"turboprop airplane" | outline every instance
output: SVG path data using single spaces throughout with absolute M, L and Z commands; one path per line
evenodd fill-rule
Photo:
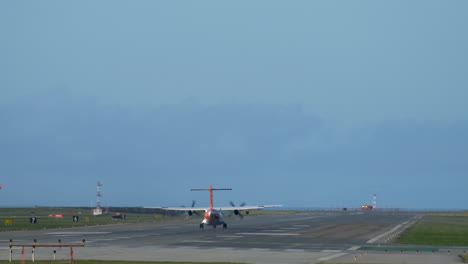
M 257 210 L 272 207 L 277 207 L 282 205 L 275 205 L 253 206 L 246 206 L 243 204 L 240 206 L 236 206 L 231 202 L 232 207 L 214 207 L 213 202 L 213 191 L 224 190 L 233 190 L 230 188 L 214 188 L 210 185 L 208 189 L 191 189 L 191 191 L 210 191 L 210 208 L 202 207 L 195 207 L 193 202 L 191 208 L 183 207 L 145 207 L 148 208 L 157 208 L 165 210 L 186 211 L 190 215 L 199 211 L 205 211 L 205 213 L 202 221 L 200 224 L 200 229 L 203 229 L 205 225 L 210 225 L 214 228 L 219 225 L 222 225 L 224 229 L 227 229 L 227 225 L 224 220 L 222 216 L 222 211 L 234 211 L 234 215 L 241 215 L 241 210 L 249 212 L 245 210 Z

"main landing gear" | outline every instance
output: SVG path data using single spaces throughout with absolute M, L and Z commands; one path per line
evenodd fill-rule
M 204 229 L 204 225 L 202 222 L 199 226 L 200 229 Z M 227 224 L 225 223 L 223 223 L 223 229 L 227 229 Z M 214 230 L 216 227 L 216 225 L 213 225 Z

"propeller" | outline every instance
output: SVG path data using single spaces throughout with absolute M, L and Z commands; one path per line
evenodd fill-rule
M 198 212 L 190 210 L 188 210 L 187 213 L 191 216 L 194 214 L 199 215 Z M 191 206 L 193 208 L 195 206 L 196 202 L 197 201 L 193 200 Z
M 237 209 L 235 211 L 234 209 L 234 214 L 239 216 L 241 219 L 245 216 L 241 213 L 241 211 Z M 244 202 L 242 203 L 241 203 L 239 207 L 242 207 L 246 205 L 246 203 Z M 230 203 L 232 207 L 236 207 L 236 206 L 231 200 Z M 249 211 L 245 211 L 246 214 L 249 214 Z

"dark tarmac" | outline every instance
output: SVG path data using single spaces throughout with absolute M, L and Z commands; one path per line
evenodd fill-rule
M 224 261 L 254 263 L 317 263 L 331 261 L 354 263 L 358 260 L 363 263 L 431 263 L 426 257 L 439 261 L 435 256 L 443 258 L 444 263 L 461 263 L 454 254 L 450 255 L 441 253 L 431 254 L 415 254 L 413 259 L 420 262 L 392 262 L 392 255 L 398 261 L 402 258 L 401 254 L 395 253 L 372 252 L 365 254 L 358 248 L 365 246 L 391 245 L 391 237 L 402 230 L 418 217 L 418 213 L 404 212 L 332 212 L 306 211 L 301 213 L 286 215 L 273 215 L 247 216 L 242 219 L 234 216 L 224 218 L 228 225 L 228 229 L 206 227 L 204 230 L 199 229 L 199 217 L 182 218 L 175 221 L 164 220 L 153 223 L 129 224 L 120 224 L 101 226 L 48 230 L 0 232 L 0 248 L 0 259 L 7 259 L 9 254 L 8 241 L 13 238 L 14 244 L 32 244 L 33 239 L 37 239 L 38 244 L 56 244 L 59 239 L 66 244 L 78 244 L 86 238 L 86 247 L 74 249 L 75 259 L 152 260 L 181 261 Z M 36 259 L 51 259 L 51 248 L 37 248 Z M 63 248 L 58 250 L 57 258 L 69 258 L 69 249 Z M 14 248 L 13 259 L 20 259 L 20 248 Z M 26 255 L 29 259 L 31 255 L 28 248 Z M 407 253 L 406 258 L 410 259 L 411 253 Z

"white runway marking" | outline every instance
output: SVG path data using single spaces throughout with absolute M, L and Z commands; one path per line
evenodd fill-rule
M 213 249 L 220 250 L 234 250 L 234 248 L 232 247 L 217 247 Z
M 390 234 L 395 231 L 402 226 L 401 224 L 396 226 L 395 227 L 388 231 L 371 239 L 368 241 L 366 242 L 369 243 L 373 243 L 385 236 L 389 235 Z
M 310 225 L 291 225 L 294 227 L 310 227 Z
M 317 259 L 319 261 L 328 261 L 332 259 L 340 257 L 345 255 L 348 253 L 337 253 L 339 254 L 335 254 L 330 256 L 324 257 Z
M 216 241 L 202 240 L 184 240 L 181 242 L 188 243 L 213 243 Z
M 264 230 L 264 232 L 284 232 L 284 230 Z
M 116 239 L 130 239 L 133 237 L 116 237 Z
M 279 229 L 286 230 L 296 230 L 301 228 L 295 227 L 283 227 Z
M 343 251 L 341 250 L 323 250 L 320 252 L 327 253 L 339 253 Z
M 302 249 L 286 249 L 283 251 L 290 252 L 303 252 L 306 250 Z
M 69 242 L 72 244 L 80 244 L 84 242 L 81 240 L 77 241 Z M 85 244 L 96 242 L 94 241 L 85 241 Z M 65 244 L 70 244 L 69 243 L 65 243 Z M 64 243 L 62 242 L 63 245 Z
M 176 248 L 180 249 L 196 249 L 199 247 L 189 246 L 180 246 Z
M 113 238 L 111 239 L 94 239 L 97 241 L 114 241 L 118 239 Z
M 360 247 L 361 246 L 354 246 L 352 247 L 346 250 L 353 251 L 358 250 Z
M 294 233 L 237 233 L 235 234 L 242 235 L 258 235 L 275 236 L 296 236 L 300 234 Z
M 252 248 L 249 250 L 256 251 L 269 251 L 272 249 L 266 248 Z
M 245 236 L 228 235 L 220 235 L 216 237 L 225 238 L 241 238 Z

